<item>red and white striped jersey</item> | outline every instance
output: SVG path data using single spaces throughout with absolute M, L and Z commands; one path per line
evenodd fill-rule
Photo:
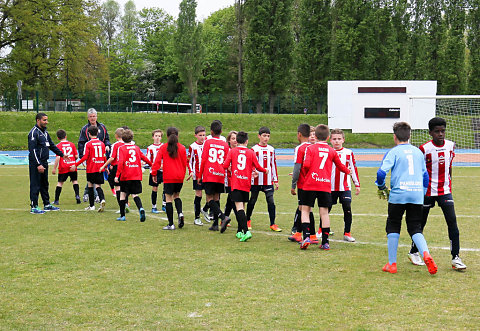
M 200 170 L 200 167 L 204 143 L 200 144 L 196 142 L 193 142 L 189 147 L 187 152 L 188 164 L 189 173 L 193 175 L 192 179 L 197 181 L 197 177 Z
M 455 155 L 454 148 L 455 150 L 455 143 L 445 139 L 443 146 L 436 146 L 432 140 L 420 146 L 419 148 L 425 156 L 426 166 L 429 176 L 429 185 L 425 196 L 439 196 L 451 193 L 451 176 L 450 176 L 453 159 Z
M 160 148 L 163 144 L 161 143 L 159 144 L 152 144 L 147 147 L 146 157 L 153 163 L 154 162 L 158 152 Z M 152 171 L 152 169 L 150 169 L 150 174 Z
M 338 169 L 333 162 L 332 168 L 331 187 L 331 191 L 350 191 L 351 189 L 350 177 L 351 176 L 354 183 L 355 187 L 360 187 L 358 172 L 353 152 L 352 150 L 345 148 L 341 148 L 340 150 L 336 150 L 342 164 L 349 168 L 351 171 L 350 176 L 342 172 Z
M 268 175 L 260 172 L 256 178 L 252 178 L 252 185 L 273 185 L 274 182 L 278 182 L 278 177 L 276 161 L 275 150 L 271 145 L 261 146 L 258 143 L 251 148 L 254 152 L 260 165 L 264 168 L 269 170 Z

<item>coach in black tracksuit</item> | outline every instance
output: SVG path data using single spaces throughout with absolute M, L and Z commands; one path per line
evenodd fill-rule
M 31 130 L 28 135 L 29 163 L 30 191 L 31 208 L 35 208 L 38 207 L 38 196 L 40 191 L 44 206 L 50 205 L 48 187 L 48 168 L 49 150 L 53 151 L 56 155 L 66 158 L 65 157 L 62 151 L 60 151 L 52 141 L 47 131 L 48 117 L 45 113 L 38 113 L 36 116 L 36 125 Z

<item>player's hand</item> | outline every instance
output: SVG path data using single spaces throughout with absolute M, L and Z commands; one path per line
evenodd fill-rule
M 253 178 L 257 178 L 259 175 L 259 174 L 255 169 L 252 173 Z M 267 175 L 268 172 L 268 168 L 266 173 Z
M 70 162 L 71 160 L 70 156 L 68 155 L 64 155 L 63 158 L 65 161 Z
M 110 152 L 110 146 L 106 146 L 105 149 L 107 153 Z
M 390 192 L 390 189 L 388 187 L 384 186 L 383 187 L 379 188 L 377 192 L 377 194 L 380 200 L 381 199 L 388 200 Z
M 38 172 L 40 173 L 44 173 L 45 169 L 42 165 L 39 165 L 37 168 Z
M 105 166 L 101 166 L 103 167 L 100 167 L 99 172 L 103 172 L 105 170 Z
M 114 180 L 115 183 L 119 183 L 119 178 L 117 177 L 115 177 Z
M 190 173 L 186 180 L 187 181 L 188 181 L 194 176 L 192 175 L 194 174 Z
M 75 165 L 72 165 L 70 168 L 70 172 L 74 172 L 76 169 Z
M 56 170 L 54 167 L 52 170 L 52 174 L 55 175 L 56 174 Z
M 152 176 L 152 178 L 153 182 L 157 184 L 158 180 L 157 182 L 157 176 Z
M 290 191 L 291 195 L 296 195 L 296 190 L 292 188 Z
M 275 191 L 276 190 L 280 189 L 279 188 L 279 186 L 278 182 L 274 182 Z
M 356 187 L 355 190 L 355 195 L 359 195 L 360 193 L 360 189 L 361 191 L 360 187 Z

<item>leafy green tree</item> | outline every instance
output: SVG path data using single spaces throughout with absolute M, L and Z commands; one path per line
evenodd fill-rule
M 467 20 L 467 30 L 468 60 L 468 68 L 469 72 L 468 79 L 468 93 L 473 94 L 480 94 L 480 0 L 469 0 L 468 8 L 469 8 Z

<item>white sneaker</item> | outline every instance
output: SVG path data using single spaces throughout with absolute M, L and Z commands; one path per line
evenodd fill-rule
M 467 267 L 462 261 L 458 255 L 456 257 L 452 259 L 452 268 L 456 270 L 465 270 Z
M 344 241 L 351 242 L 355 242 L 355 239 L 356 238 L 352 237 L 350 233 L 345 233 L 344 236 Z
M 85 208 L 85 211 L 95 211 L 95 206 L 90 206 L 92 207 L 88 206 Z
M 320 229 L 316 234 L 317 238 L 317 239 L 321 239 L 322 237 L 322 233 Z
M 95 203 L 100 203 L 100 199 L 97 195 L 97 197 L 95 197 Z
M 408 253 L 408 257 L 412 264 L 419 266 L 424 266 L 425 264 L 420 255 L 419 252 L 415 252 L 417 253 Z
M 194 220 L 194 225 L 202 226 L 204 225 L 201 220 L 202 219 L 198 218 Z
M 175 230 L 175 225 L 173 224 L 171 225 L 166 225 L 164 228 L 163 226 L 163 230 Z
M 98 212 L 103 212 L 105 207 L 105 202 L 106 204 L 105 200 L 102 200 L 100 203 L 100 208 L 99 206 Z
M 202 209 L 201 208 L 201 212 L 206 222 L 209 223 L 212 221 L 210 220 L 208 212 L 206 212 Z

